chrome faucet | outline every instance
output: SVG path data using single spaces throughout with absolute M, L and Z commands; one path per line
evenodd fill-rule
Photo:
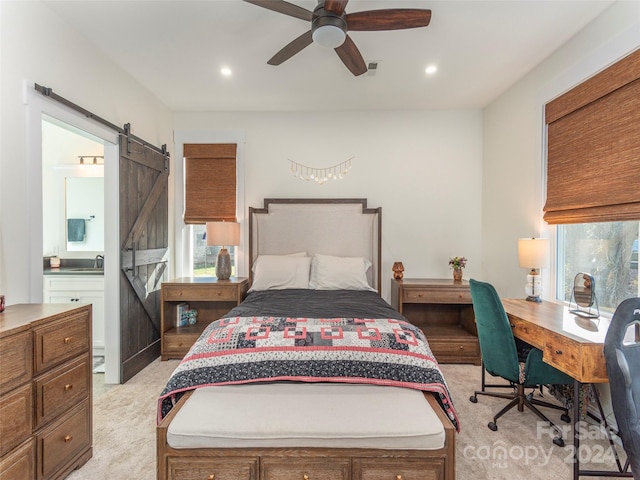
M 95 258 L 94 264 L 94 268 L 104 269 L 104 256 L 102 255 L 97 255 Z

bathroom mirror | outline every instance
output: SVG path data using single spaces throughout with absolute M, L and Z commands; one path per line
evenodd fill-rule
M 64 228 L 67 251 L 86 252 L 104 252 L 104 177 L 65 177 L 65 221 Z
M 575 275 L 570 304 L 569 311 L 579 316 L 587 318 L 599 318 L 599 310 L 595 290 L 595 279 L 591 274 L 582 272 Z

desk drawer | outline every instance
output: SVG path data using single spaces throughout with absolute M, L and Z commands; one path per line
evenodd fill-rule
M 547 336 L 543 350 L 543 357 L 545 362 L 553 366 L 574 378 L 581 378 L 581 363 L 578 357 L 578 349 L 573 341 L 567 337 L 550 332 L 547 332 Z
M 528 322 L 524 322 L 517 318 L 509 316 L 508 318 L 512 328 L 514 336 L 541 350 L 544 350 L 544 340 L 545 334 L 542 328 L 540 328 Z
M 403 288 L 402 301 L 405 303 L 434 303 L 457 304 L 471 304 L 472 302 L 470 292 L 468 289 L 437 289 L 415 288 L 405 287 Z

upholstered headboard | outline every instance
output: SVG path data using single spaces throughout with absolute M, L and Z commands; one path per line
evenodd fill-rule
M 373 264 L 368 274 L 369 284 L 380 293 L 381 289 L 381 208 L 367 208 L 367 199 L 265 199 L 263 208 L 249 207 L 249 273 L 251 281 L 253 264 L 259 255 L 280 255 L 305 251 L 309 257 L 318 254 L 367 258 Z

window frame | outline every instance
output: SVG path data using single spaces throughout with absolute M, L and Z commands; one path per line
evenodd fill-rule
M 247 249 L 248 239 L 245 199 L 245 132 L 240 130 L 175 130 L 174 135 L 174 146 L 175 154 L 172 173 L 174 177 L 173 188 L 173 212 L 174 237 L 173 248 L 175 253 L 173 256 L 174 262 L 172 274 L 170 266 L 170 277 L 177 277 L 191 276 L 193 272 L 193 254 L 192 241 L 193 229 L 191 225 L 185 223 L 183 217 L 185 204 L 184 195 L 184 144 L 211 143 L 233 143 L 237 144 L 236 157 L 237 186 L 236 191 L 237 220 L 241 226 L 241 238 L 240 245 L 236 247 L 236 276 L 247 276 L 247 262 L 245 253 Z

